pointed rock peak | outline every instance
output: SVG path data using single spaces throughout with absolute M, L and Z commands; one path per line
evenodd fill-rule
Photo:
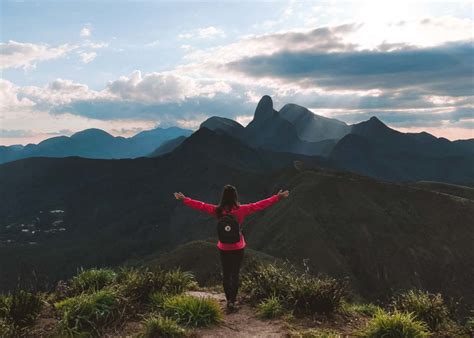
M 256 108 L 254 116 L 254 120 L 264 120 L 268 118 L 273 117 L 272 116 L 274 112 L 273 106 L 273 102 L 270 96 L 268 95 L 264 95 L 260 100 Z

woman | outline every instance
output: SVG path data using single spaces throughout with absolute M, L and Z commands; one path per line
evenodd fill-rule
M 184 204 L 194 209 L 205 212 L 219 218 L 226 214 L 233 214 L 237 219 L 239 224 L 242 224 L 245 217 L 257 211 L 263 210 L 268 207 L 274 204 L 282 198 L 287 198 L 290 192 L 281 190 L 276 194 L 266 199 L 254 203 L 246 204 L 240 204 L 238 201 L 238 196 L 236 188 L 231 185 L 225 185 L 223 189 L 222 196 L 219 205 L 209 204 L 186 197 L 181 192 L 173 194 L 177 200 L 182 200 Z M 218 241 L 217 246 L 220 253 L 223 275 L 223 285 L 227 302 L 227 308 L 230 312 L 236 310 L 235 303 L 238 291 L 239 277 L 239 272 L 246 243 L 243 235 L 240 232 L 240 240 L 235 243 L 224 243 Z

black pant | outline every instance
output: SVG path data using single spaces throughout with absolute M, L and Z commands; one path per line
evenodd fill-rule
M 244 253 L 244 248 L 239 250 L 234 250 L 228 251 L 220 250 L 220 256 L 222 265 L 223 279 L 223 286 L 227 301 L 231 302 L 235 302 L 236 300 L 239 284 L 239 272 L 243 257 Z

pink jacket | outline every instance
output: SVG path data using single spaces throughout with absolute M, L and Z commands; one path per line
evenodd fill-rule
M 232 209 L 230 212 L 231 214 L 235 215 L 241 225 L 242 225 L 245 217 L 255 212 L 263 210 L 268 207 L 276 203 L 280 198 L 278 194 L 276 194 L 268 198 L 254 203 L 244 204 L 240 205 L 240 207 Z M 183 200 L 184 204 L 194 209 L 202 211 L 217 217 L 215 210 L 217 206 L 212 204 L 208 204 L 197 200 L 194 200 L 186 196 Z M 243 249 L 246 245 L 246 243 L 243 235 L 240 236 L 240 242 L 231 244 L 218 242 L 217 247 L 222 250 L 236 250 Z

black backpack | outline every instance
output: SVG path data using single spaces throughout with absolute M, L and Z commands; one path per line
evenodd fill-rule
M 240 241 L 240 237 L 241 233 L 240 225 L 235 215 L 229 214 L 225 214 L 219 218 L 217 224 L 217 230 L 219 241 L 223 243 L 230 244 L 234 244 Z

